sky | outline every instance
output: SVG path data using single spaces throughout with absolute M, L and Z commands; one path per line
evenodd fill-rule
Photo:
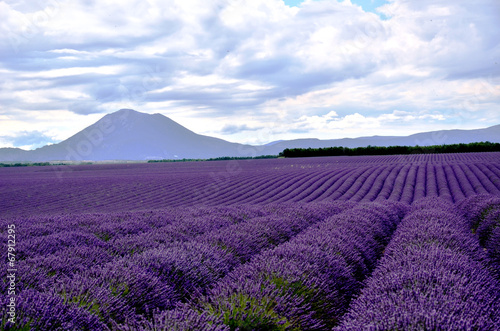
M 500 2 L 496 0 L 463 1 L 459 0 L 305 0 L 209 0 L 69 0 L 27 1 L 0 1 L 0 147 L 36 148 L 66 139 L 108 114 L 123 108 L 130 108 L 147 113 L 161 113 L 196 133 L 212 136 L 239 143 L 262 144 L 285 139 L 312 138 L 327 139 L 379 135 L 407 135 L 418 132 L 449 129 L 475 129 L 500 124 Z

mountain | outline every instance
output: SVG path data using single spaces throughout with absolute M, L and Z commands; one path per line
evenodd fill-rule
M 419 133 L 408 136 L 377 136 L 354 138 L 348 138 L 328 140 L 310 139 L 302 139 L 282 141 L 265 148 L 265 152 L 270 155 L 277 154 L 286 148 L 319 148 L 339 146 L 353 148 L 357 147 L 376 146 L 424 146 L 448 144 L 469 143 L 486 141 L 500 143 L 500 125 L 496 125 L 488 128 L 471 130 L 444 130 Z
M 472 130 L 451 130 L 420 133 L 405 137 L 396 137 L 380 136 L 329 140 L 305 139 L 278 141 L 263 146 L 253 146 L 233 143 L 217 138 L 196 134 L 161 114 L 147 114 L 128 109 L 124 109 L 106 115 L 97 122 L 60 143 L 46 146 L 31 151 L 27 151 L 17 148 L 0 148 L 0 161 L 24 162 L 63 161 L 83 161 L 169 159 L 184 158 L 209 158 L 227 156 L 244 156 L 275 155 L 287 148 L 295 148 L 343 146 L 348 147 L 406 145 L 432 145 L 475 142 L 480 141 L 500 142 L 500 125 L 484 129 Z
M 29 158 L 30 152 L 19 148 L 0 148 L 0 161 L 9 161 L 26 160 Z
M 208 158 L 229 155 L 237 155 L 241 144 L 231 143 L 221 139 L 196 134 L 161 114 L 147 114 L 128 109 L 122 109 L 116 112 L 106 115 L 97 122 L 60 143 L 46 146 L 34 150 L 14 153 L 5 149 L 0 149 L 0 161 L 32 161 L 36 162 L 45 161 L 79 161 L 90 160 L 94 161 L 113 160 L 137 160 L 175 158 Z

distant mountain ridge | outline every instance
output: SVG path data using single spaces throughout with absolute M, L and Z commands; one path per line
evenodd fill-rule
M 116 112 L 106 115 L 100 120 L 60 143 L 46 146 L 30 151 L 14 148 L 0 148 L 0 162 L 87 161 L 126 160 L 201 158 L 210 158 L 228 156 L 236 157 L 243 156 L 275 155 L 287 148 L 314 148 L 340 146 L 349 147 L 406 145 L 411 146 L 419 145 L 423 146 L 487 141 L 500 143 L 500 125 L 474 130 L 446 130 L 420 133 L 404 137 L 392 136 L 380 136 L 326 140 L 310 139 L 283 140 L 259 146 L 254 146 L 229 142 L 222 139 L 196 134 L 162 114 L 148 114 L 129 109 L 122 109 Z

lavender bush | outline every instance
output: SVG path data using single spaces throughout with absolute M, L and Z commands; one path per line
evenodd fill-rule
M 387 203 L 383 205 L 374 204 L 357 206 L 350 210 L 328 218 L 295 237 L 290 241 L 264 252 L 230 274 L 209 291 L 208 295 L 193 300 L 194 304 L 200 311 L 223 318 L 223 322 L 232 329 L 247 330 L 273 329 L 280 330 L 294 329 L 319 330 L 334 326 L 346 310 L 351 299 L 361 289 L 362 281 L 374 267 L 399 219 L 405 212 L 405 206 Z
M 468 230 L 467 223 L 457 210 L 451 211 L 446 201 L 427 200 L 417 203 L 411 212 L 403 219 L 386 250 L 384 256 L 360 295 L 353 303 L 343 322 L 336 330 L 385 330 L 392 329 L 415 330 L 495 330 L 500 327 L 500 284 L 487 268 L 487 258 L 478 241 Z

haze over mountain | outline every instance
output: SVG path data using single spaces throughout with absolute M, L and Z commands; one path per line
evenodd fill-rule
M 56 161 L 86 161 L 168 159 L 197 158 L 208 158 L 228 156 L 240 157 L 244 156 L 275 155 L 287 148 L 310 148 L 341 146 L 347 147 L 404 145 L 411 146 L 418 145 L 423 146 L 444 144 L 465 143 L 484 141 L 500 142 L 500 125 L 474 130 L 449 130 L 420 133 L 405 137 L 391 136 L 380 136 L 326 140 L 308 139 L 287 140 L 270 143 L 260 146 L 253 146 L 229 142 L 221 139 L 197 134 L 189 130 L 163 115 L 159 114 L 147 114 L 128 109 L 124 109 L 106 115 L 100 120 L 69 138 L 59 143 L 28 151 L 17 148 L 0 148 L 0 161 L 22 162 L 27 161 L 33 162 Z

